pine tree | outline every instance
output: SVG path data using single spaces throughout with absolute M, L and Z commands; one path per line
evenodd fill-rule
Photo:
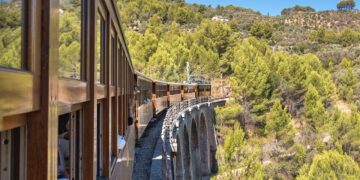
M 267 109 L 267 104 L 269 100 L 270 87 L 269 78 L 270 70 L 266 62 L 261 50 L 259 51 L 256 40 L 254 44 L 252 38 L 244 40 L 242 43 L 240 43 L 236 46 L 236 50 L 234 55 L 235 59 L 231 66 L 234 71 L 234 76 L 231 78 L 232 88 L 235 97 L 246 104 L 246 109 L 250 109 L 253 113 L 258 113 L 262 112 Z
M 305 100 L 304 104 L 305 108 L 305 116 L 307 121 L 311 126 L 315 128 L 319 128 L 322 125 L 327 121 L 328 115 L 326 110 L 317 90 L 316 89 L 312 84 L 310 84 L 307 91 L 305 95 Z
M 322 76 L 315 71 L 311 71 L 307 79 L 307 84 L 310 84 L 314 86 L 319 93 L 320 96 L 322 101 L 323 101 L 327 100 L 330 96 L 334 94 L 336 88 L 331 78 L 331 76 L 327 71 L 323 72 L 323 76 Z
M 266 121 L 266 126 L 265 128 L 266 132 L 275 135 L 276 139 L 281 140 L 279 139 L 284 139 L 287 134 L 291 133 L 292 129 L 291 121 L 291 117 L 288 113 L 286 109 L 287 108 L 283 108 L 279 99 L 276 99 L 273 106 L 267 116 Z
M 258 147 L 247 147 L 249 148 L 246 153 L 245 152 L 244 158 L 241 162 L 240 165 L 244 170 L 241 176 L 241 177 L 245 179 L 258 180 L 266 179 L 266 175 L 264 166 L 260 163 L 260 154 L 259 149 L 256 148 Z
M 360 169 L 357 163 L 350 157 L 346 155 L 341 154 L 336 151 L 327 151 L 323 153 L 315 156 L 310 166 L 305 164 L 301 169 L 298 177 L 296 178 L 299 180 L 309 180 L 342 179 L 360 179 Z
M 341 97 L 346 100 L 349 101 L 353 100 L 354 93 L 358 86 L 358 79 L 355 73 L 354 72 L 353 68 L 347 68 L 341 78 L 339 86 L 340 92 Z
M 164 80 L 172 82 L 178 82 L 179 80 L 179 74 L 175 71 L 178 69 L 178 65 L 176 63 L 175 59 L 176 59 L 170 51 L 170 45 L 167 43 L 163 41 L 159 43 L 159 46 L 154 54 L 151 56 L 149 61 L 147 65 L 148 68 L 145 69 L 145 74 L 150 74 L 152 79 Z
M 225 141 L 224 145 L 225 157 L 225 161 L 229 164 L 231 164 L 235 157 L 239 156 L 240 154 L 241 149 L 246 142 L 245 139 L 245 134 L 241 128 L 240 124 L 237 121 L 234 126 L 234 128 L 226 138 Z
M 256 37 L 260 39 L 270 39 L 272 37 L 273 29 L 272 24 L 266 21 L 257 21 L 253 23 L 250 29 L 251 34 Z

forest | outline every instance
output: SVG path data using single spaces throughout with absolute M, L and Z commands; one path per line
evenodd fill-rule
M 217 129 L 220 145 L 217 152 L 217 158 L 219 165 L 218 173 L 213 179 L 232 179 L 236 178 L 253 179 L 360 179 L 360 103 L 359 74 L 360 59 L 359 53 L 360 29 L 349 26 L 332 28 L 324 27 L 304 27 L 283 24 L 283 19 L 295 13 L 315 13 L 313 8 L 300 6 L 284 9 L 282 17 L 267 17 L 251 10 L 235 6 L 211 7 L 195 4 L 188 4 L 181 0 L 119 0 L 118 4 L 133 62 L 137 69 L 155 79 L 180 82 L 186 80 L 186 62 L 190 63 L 191 75 L 209 78 L 224 78 L 229 80 L 232 91 L 231 100 L 226 107 L 217 109 Z M 332 13 L 339 16 L 348 13 L 356 18 L 356 12 L 345 12 L 344 7 Z

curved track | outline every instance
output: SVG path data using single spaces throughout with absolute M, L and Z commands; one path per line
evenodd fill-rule
M 166 112 L 158 116 L 156 120 L 154 122 L 150 122 L 145 130 L 145 131 L 142 137 L 140 138 L 136 144 L 135 151 L 135 158 L 133 175 L 133 179 L 136 180 L 147 180 L 154 176 L 151 171 L 152 167 L 153 160 L 153 156 L 155 151 L 158 140 L 159 140 Z M 161 172 L 161 167 L 159 167 L 160 169 L 160 174 Z M 161 162 L 159 165 L 161 166 Z

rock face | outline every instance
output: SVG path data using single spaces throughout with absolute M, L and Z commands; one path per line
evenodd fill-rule
M 281 22 L 285 25 L 293 26 L 294 25 L 311 28 L 316 28 L 321 27 L 334 29 L 336 31 L 340 31 L 345 27 L 356 28 L 360 27 L 360 11 L 323 11 L 325 12 L 303 13 L 299 13 L 293 14 L 286 16 L 280 16 Z

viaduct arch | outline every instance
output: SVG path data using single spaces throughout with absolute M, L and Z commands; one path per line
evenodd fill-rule
M 165 119 L 165 125 L 162 132 L 163 146 L 162 150 L 163 160 L 163 175 L 164 179 L 178 179 L 182 180 L 195 179 L 206 179 L 217 170 L 215 156 L 217 146 L 216 142 L 215 123 L 215 113 L 214 108 L 218 106 L 223 106 L 227 100 L 215 100 L 217 101 L 205 102 L 183 102 L 176 106 L 176 105 L 170 108 Z

